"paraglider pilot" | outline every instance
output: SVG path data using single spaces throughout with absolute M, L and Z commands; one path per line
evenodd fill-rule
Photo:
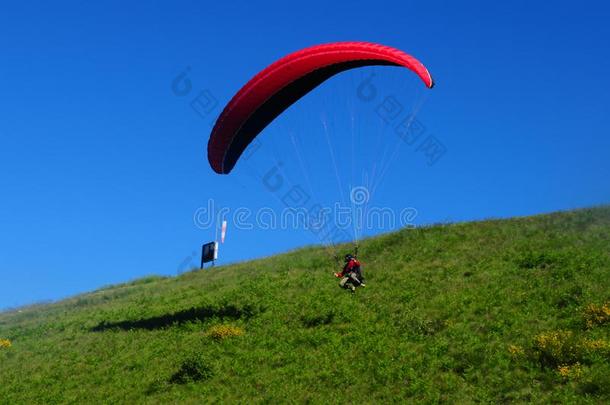
M 365 287 L 365 281 L 362 272 L 361 265 L 357 258 L 350 254 L 345 255 L 345 264 L 341 272 L 333 274 L 338 278 L 341 278 L 340 285 L 343 288 L 349 289 L 353 292 L 355 292 L 356 287 L 360 286 Z

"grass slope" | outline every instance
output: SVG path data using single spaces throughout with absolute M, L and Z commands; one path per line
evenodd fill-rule
M 273 257 L 169 278 L 152 277 L 82 295 L 62 302 L 0 314 L 0 361 L 0 403 L 163 403 L 240 402 L 383 403 L 420 401 L 425 403 L 520 402 L 604 403 L 610 401 L 610 321 L 610 287 L 610 206 L 524 218 L 445 225 L 402 231 L 367 240 L 359 248 L 369 285 L 352 296 L 339 288 L 331 273 L 337 269 L 320 248 L 308 248 Z

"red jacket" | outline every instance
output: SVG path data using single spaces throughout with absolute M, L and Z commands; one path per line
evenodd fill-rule
M 351 259 L 348 263 L 347 262 L 340 273 L 337 273 L 337 277 L 343 277 L 353 271 L 357 270 L 360 266 L 360 262 L 356 259 Z

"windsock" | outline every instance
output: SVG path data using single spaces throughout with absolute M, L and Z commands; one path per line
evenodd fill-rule
M 221 243 L 224 243 L 226 234 L 227 226 L 227 221 L 225 220 L 223 220 L 221 230 Z

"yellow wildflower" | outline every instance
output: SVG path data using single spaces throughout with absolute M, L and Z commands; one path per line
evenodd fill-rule
M 571 331 L 552 331 L 545 333 L 539 334 L 535 339 L 536 345 L 539 349 L 552 351 L 560 350 L 566 341 L 571 337 L 572 333 Z
M 508 350 L 511 355 L 516 357 L 524 354 L 524 349 L 521 347 L 517 345 L 509 345 Z
M 610 343 L 602 339 L 590 340 L 592 339 L 585 339 L 583 342 L 583 346 L 587 349 L 593 351 L 601 351 L 610 350 Z
M 578 379 L 582 374 L 582 369 L 581 364 L 577 362 L 571 366 L 567 365 L 562 365 L 558 366 L 558 372 L 562 378 L 567 379 L 571 378 L 574 379 Z
M 562 365 L 558 366 L 558 371 L 560 375 L 564 378 L 565 378 L 569 377 L 570 371 L 570 367 L 567 365 Z
M 7 339 L 0 339 L 0 348 L 10 348 L 12 345 L 11 341 Z
M 241 336 L 245 333 L 243 329 L 239 327 L 228 325 L 214 325 L 207 331 L 206 335 L 219 340 L 235 336 Z

